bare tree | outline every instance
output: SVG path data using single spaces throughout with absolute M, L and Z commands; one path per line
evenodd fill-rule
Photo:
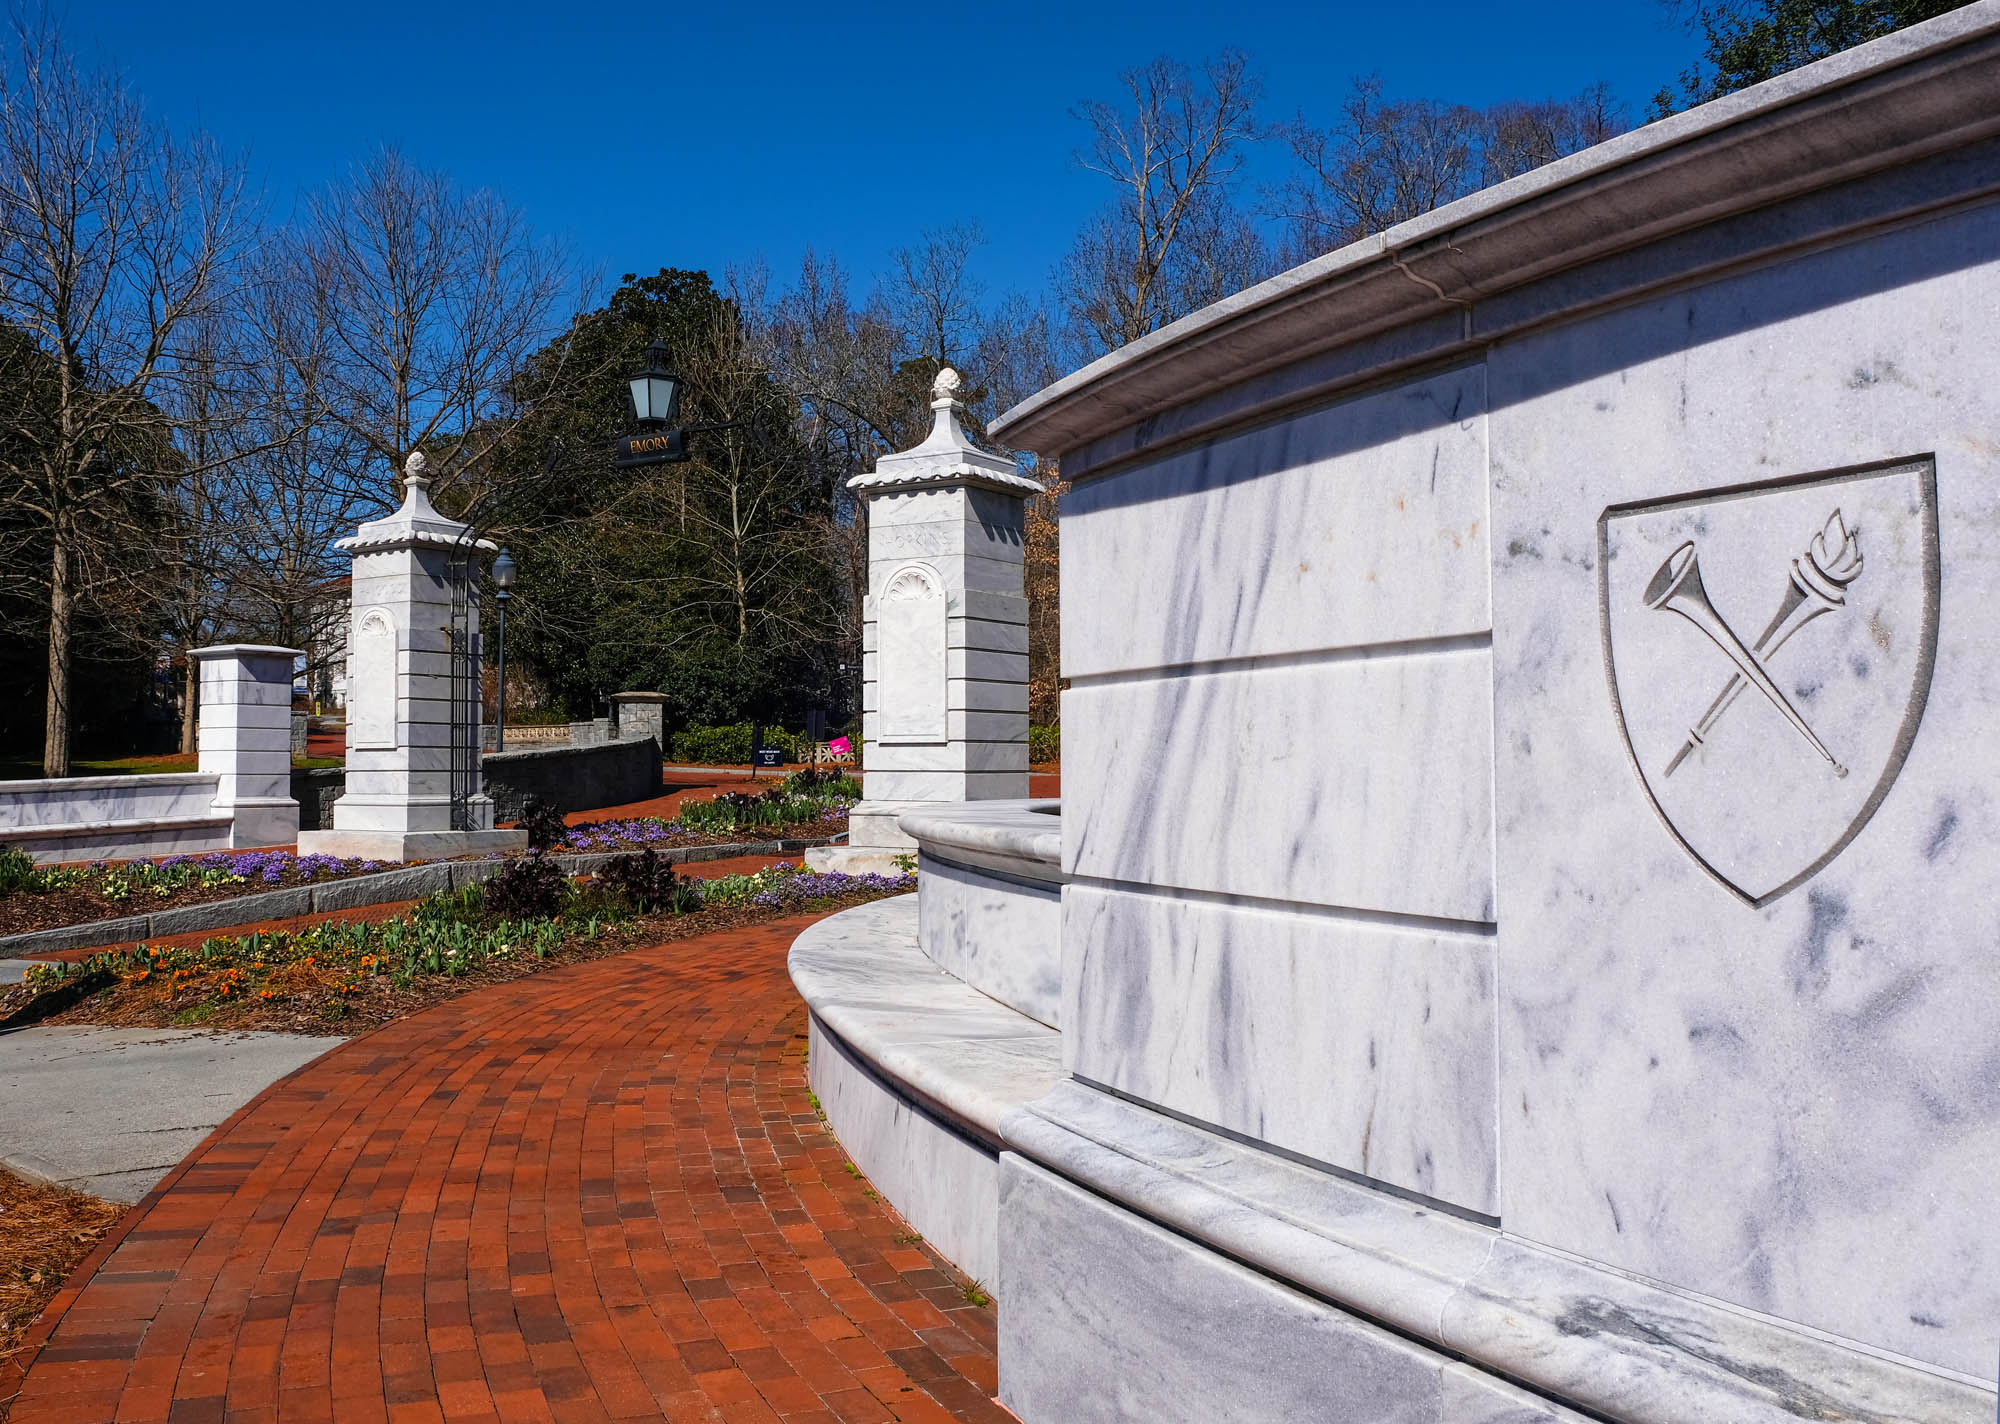
M 1498 183 L 1619 135 L 1630 127 L 1626 108 L 1614 98 L 1608 84 L 1600 81 L 1571 99 L 1505 103 L 1488 110 L 1484 116 L 1483 179 L 1486 184 Z
M 249 229 L 239 169 L 200 137 L 177 139 L 150 121 L 115 76 L 81 70 L 50 25 L 18 24 L 12 60 L 0 82 L 0 318 L 20 334 L 0 358 L 0 436 L 14 457 L 0 494 L 10 525 L 36 536 L 10 543 L 7 572 L 45 594 L 49 613 L 43 773 L 63 777 L 70 768 L 73 640 L 81 610 L 115 592 L 130 592 L 159 571 L 165 488 L 186 471 L 187 452 L 176 448 L 188 407 L 175 414 L 171 388 L 188 378 L 188 339 L 230 296 L 229 270 Z M 39 570 L 20 567 L 22 548 L 38 548 L 46 558 Z
M 1087 102 L 1072 112 L 1092 130 L 1091 146 L 1077 158 L 1084 168 L 1110 178 L 1119 190 L 1113 204 L 1087 223 L 1058 271 L 1059 294 L 1087 355 L 1125 344 L 1264 275 L 1267 261 L 1254 228 L 1230 201 L 1247 145 L 1265 136 L 1255 114 L 1260 86 L 1242 55 L 1231 50 L 1204 64 L 1200 77 L 1165 57 L 1123 75 L 1127 103 Z
M 352 436 L 355 487 L 385 501 L 394 499 L 394 482 L 409 452 L 425 449 L 447 484 L 454 472 L 469 469 L 505 432 L 511 378 L 567 314 L 560 310 L 573 287 L 561 251 L 531 234 L 522 215 L 491 193 L 460 190 L 446 175 L 417 168 L 394 149 L 383 149 L 349 176 L 308 199 L 294 248 L 292 271 L 306 285 L 323 410 Z
M 1570 100 L 1504 103 L 1486 111 L 1428 100 L 1384 100 L 1379 77 L 1356 79 L 1335 126 L 1320 129 L 1299 118 L 1285 128 L 1285 137 L 1302 169 L 1275 197 L 1274 207 L 1287 224 L 1285 260 L 1295 263 L 1421 215 L 1491 183 L 1502 181 L 1625 131 L 1624 112 L 1601 82 Z
M 918 246 L 896 250 L 896 300 L 906 338 L 918 354 L 929 357 L 939 366 L 955 363 L 979 322 L 978 303 L 984 291 L 968 270 L 973 253 L 986 242 L 978 223 L 958 223 L 924 232 Z

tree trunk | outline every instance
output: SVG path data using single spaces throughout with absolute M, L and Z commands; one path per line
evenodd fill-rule
M 180 749 L 183 754 L 196 754 L 198 749 L 199 663 L 191 656 L 187 656 L 181 723 Z
M 71 675 L 71 642 L 74 616 L 73 593 L 70 584 L 70 555 L 66 527 L 58 520 L 53 541 L 43 773 L 48 778 L 68 777 L 71 766 L 70 687 Z

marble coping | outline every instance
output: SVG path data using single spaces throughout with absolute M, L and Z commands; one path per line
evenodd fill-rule
M 804 931 L 791 947 L 788 964 L 792 981 L 814 1016 L 887 1081 L 965 1133 L 998 1151 L 1002 1119 L 1063 1081 L 1059 1032 L 1004 1006 L 939 968 L 918 946 L 918 897 L 908 894 L 860 906 L 822 920 Z
M 1118 430 L 1150 432 L 1153 418 L 1367 336 L 1435 319 L 1443 344 L 1471 346 L 1495 336 L 1476 308 L 1496 294 L 1859 177 L 1889 173 L 1992 135 L 1999 117 L 1991 98 L 2000 87 L 2000 0 L 1983 0 L 1604 142 L 1341 248 L 1182 318 L 1083 367 L 1002 414 L 989 433 L 1007 445 L 1061 457 L 1071 479 L 1116 453 L 1085 448 Z
M 927 855 L 1043 883 L 1062 884 L 1060 800 L 1049 799 L 997 799 L 954 803 L 908 811 L 899 818 L 900 829 L 915 840 Z
M 215 773 L 184 772 L 0 781 L 0 798 L 44 796 L 58 796 L 72 792 L 133 788 L 180 788 L 215 782 Z
M 1492 1373 L 1622 1424 L 1684 1424 L 1692 1418 L 1794 1424 L 1801 1418 L 1870 1420 L 1885 1424 L 1959 1424 L 1995 1416 L 1994 1389 L 1686 1293 L 1676 1292 L 1345 1181 L 1154 1112 L 1072 1080 L 1003 1118 L 999 1131 L 1009 1147 L 1069 1180 L 1232 1258 Z

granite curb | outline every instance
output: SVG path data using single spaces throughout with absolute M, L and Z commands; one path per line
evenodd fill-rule
M 0 936 L 0 958 L 25 958 L 82 948 L 123 943 L 413 899 L 455 891 L 490 878 L 505 862 L 496 859 L 431 863 L 164 910 L 150 915 L 132 916 L 10 936 Z M 749 842 L 678 848 L 659 852 L 669 864 L 691 864 L 740 856 L 793 854 L 827 842 L 817 839 Z M 568 875 L 588 874 L 632 850 L 553 856 Z

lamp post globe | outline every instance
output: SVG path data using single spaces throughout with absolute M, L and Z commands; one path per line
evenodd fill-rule
M 494 583 L 503 598 L 508 596 L 508 592 L 514 584 L 517 574 L 517 566 L 506 549 L 501 549 L 491 565 L 491 575 Z
M 629 378 L 633 414 L 643 426 L 670 426 L 676 418 L 682 382 L 668 365 L 668 352 L 663 342 L 656 338 L 646 349 L 644 366 Z

